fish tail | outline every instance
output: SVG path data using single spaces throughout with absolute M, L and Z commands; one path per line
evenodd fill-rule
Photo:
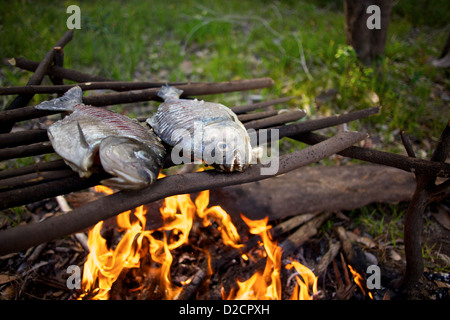
M 158 91 L 157 95 L 163 99 L 166 100 L 170 98 L 179 98 L 181 95 L 183 91 L 184 90 L 178 89 L 176 88 L 171 86 L 165 85 Z
M 73 107 L 78 104 L 82 103 L 82 91 L 79 86 L 75 86 L 69 90 L 61 97 L 57 98 L 47 101 L 45 101 L 35 106 L 36 109 L 41 110 L 67 111 L 73 111 Z

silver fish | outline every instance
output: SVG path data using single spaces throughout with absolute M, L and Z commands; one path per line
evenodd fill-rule
M 65 93 L 62 97 L 43 102 L 34 108 L 41 110 L 65 110 L 73 113 L 63 119 L 52 124 L 47 130 L 49 138 L 55 151 L 63 158 L 68 165 L 82 177 L 90 177 L 94 170 L 95 165 L 98 161 L 105 171 L 115 177 L 101 181 L 104 185 L 121 189 L 139 189 L 154 183 L 163 165 L 165 157 L 165 149 L 160 140 L 152 131 L 145 128 L 138 123 L 125 116 L 100 108 L 84 105 L 82 101 L 82 92 L 80 87 L 76 86 Z
M 236 115 L 227 107 L 221 104 L 196 100 L 179 99 L 182 90 L 165 85 L 157 94 L 165 101 L 159 106 L 157 111 L 151 118 L 147 119 L 147 123 L 163 141 L 178 151 L 182 149 L 186 158 L 186 151 L 192 160 L 198 160 L 214 167 L 219 170 L 228 172 L 237 171 L 242 172 L 248 167 L 252 160 L 252 149 L 247 131 Z M 176 153 L 172 152 L 172 161 Z

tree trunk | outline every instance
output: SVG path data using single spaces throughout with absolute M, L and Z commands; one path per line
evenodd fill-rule
M 347 44 L 351 45 L 355 50 L 360 61 L 367 65 L 369 65 L 376 61 L 377 57 L 382 56 L 384 52 L 388 27 L 392 5 L 392 0 L 344 0 L 344 9 L 346 25 L 346 32 Z M 378 12 L 377 8 L 368 10 L 368 6 L 376 5 L 379 9 Z

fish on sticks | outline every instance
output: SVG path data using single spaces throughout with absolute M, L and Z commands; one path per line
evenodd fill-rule
M 82 91 L 80 87 L 76 86 L 65 93 L 62 97 L 43 102 L 34 107 L 39 110 L 67 111 L 72 113 L 51 125 L 47 130 L 50 141 L 56 153 L 60 155 L 68 165 L 82 177 L 86 178 L 92 175 L 98 165 L 114 177 L 101 181 L 108 186 L 120 189 L 140 189 L 150 185 L 155 181 L 164 163 L 166 151 L 159 138 L 150 130 L 142 126 L 137 122 L 123 115 L 101 108 L 86 105 L 82 104 Z

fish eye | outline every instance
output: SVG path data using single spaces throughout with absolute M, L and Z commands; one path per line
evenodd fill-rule
M 222 150 L 225 150 L 227 148 L 227 144 L 224 142 L 219 142 L 217 145 L 218 148 Z
M 150 158 L 149 154 L 146 151 L 140 150 L 136 152 L 136 156 L 141 159 L 145 160 L 150 159 Z

